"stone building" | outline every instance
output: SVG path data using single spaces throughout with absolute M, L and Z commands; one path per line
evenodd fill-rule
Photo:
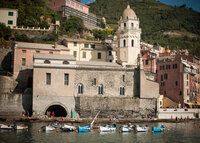
M 135 27 L 132 29 L 124 29 L 124 24 L 121 24 L 120 28 L 125 30 L 127 35 L 126 37 L 123 32 L 119 40 L 123 43 L 124 41 L 129 45 L 120 45 L 120 58 L 121 64 L 99 61 L 81 61 L 77 60 L 72 56 L 50 55 L 39 54 L 35 53 L 34 56 L 33 85 L 33 111 L 39 114 L 44 114 L 48 111 L 54 111 L 56 116 L 71 116 L 71 112 L 74 111 L 81 117 L 94 117 L 97 112 L 101 110 L 100 117 L 108 117 L 112 116 L 119 117 L 130 117 L 139 118 L 148 114 L 155 114 L 157 105 L 157 99 L 159 96 L 159 88 L 158 83 L 148 80 L 145 75 L 141 57 L 139 56 L 140 46 L 140 35 L 139 22 L 129 5 L 124 11 L 121 23 L 126 23 L 132 26 L 131 22 Z
M 13 26 L 17 26 L 18 11 L 17 9 L 2 8 L 0 8 L 0 23 L 4 23 L 6 26 L 10 26 L 12 28 Z

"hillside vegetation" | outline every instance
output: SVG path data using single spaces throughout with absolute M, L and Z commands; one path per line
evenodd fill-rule
M 100 17 L 105 17 L 109 25 L 114 28 L 118 28 L 117 23 L 122 15 L 123 11 L 127 6 L 128 2 L 140 20 L 140 26 L 142 29 L 142 40 L 149 43 L 154 44 L 158 44 L 165 47 L 169 45 L 171 49 L 189 49 L 190 53 L 195 55 L 200 56 L 200 13 L 195 11 L 190 8 L 188 8 L 184 5 L 177 7 L 168 6 L 154 0 L 97 0 L 90 4 L 90 12 L 94 13 Z M 175 33 L 175 32 L 179 33 L 179 36 L 172 34 L 165 34 L 168 33 Z

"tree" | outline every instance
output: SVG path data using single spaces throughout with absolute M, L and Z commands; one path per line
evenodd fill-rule
M 6 27 L 6 25 L 2 23 L 0 23 L 0 38 L 5 40 L 9 40 L 10 36 L 11 38 L 12 33 L 11 29 L 8 27 Z

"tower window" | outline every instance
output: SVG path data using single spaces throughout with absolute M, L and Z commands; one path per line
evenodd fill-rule
M 51 73 L 46 73 L 46 84 L 49 85 L 51 84 Z
M 101 53 L 98 53 L 98 59 L 101 59 Z
M 69 74 L 65 73 L 64 76 L 64 85 L 69 85 Z
M 124 23 L 124 29 L 126 29 L 126 23 Z
M 125 95 L 125 88 L 124 87 L 120 87 L 120 95 Z
M 134 47 L 134 40 L 132 40 L 131 43 L 132 47 Z
M 26 64 L 26 59 L 24 58 L 22 58 L 22 65 L 25 66 Z
M 131 23 L 131 27 L 133 30 L 134 25 L 135 24 Z
M 83 54 L 82 57 L 82 58 L 86 58 L 86 52 L 81 53 Z
M 83 94 L 83 86 L 80 82 L 80 84 L 78 84 L 78 92 L 79 94 Z
M 126 40 L 123 40 L 123 44 L 125 48 L 126 46 Z

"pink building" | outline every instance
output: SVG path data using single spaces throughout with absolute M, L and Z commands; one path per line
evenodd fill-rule
M 51 8 L 56 11 L 62 11 L 62 6 L 67 6 L 82 12 L 86 14 L 89 14 L 89 8 L 88 6 L 81 3 L 77 1 L 73 0 L 51 0 L 50 5 Z
M 13 72 L 13 76 L 19 83 L 18 88 L 22 88 L 23 89 L 27 87 L 31 87 L 32 85 L 32 78 L 33 72 L 32 74 L 33 64 L 33 57 L 34 53 L 51 54 L 62 54 L 69 55 L 69 49 L 66 47 L 62 45 L 58 45 L 54 44 L 55 45 L 49 44 L 30 43 L 20 42 L 16 42 L 14 48 L 13 52 L 14 50 Z
M 200 80 L 199 77 L 199 65 L 197 66 L 194 62 L 194 57 L 190 56 L 185 56 L 181 57 L 180 55 L 174 55 L 176 56 L 172 56 L 160 57 L 158 61 L 157 70 L 157 81 L 159 82 L 160 86 L 160 94 L 161 94 L 168 98 L 177 103 L 180 103 L 182 107 L 195 105 L 199 103 L 199 85 L 198 81 Z M 196 59 L 198 62 L 199 63 L 199 59 Z M 189 60 L 187 59 L 191 59 L 191 61 Z

